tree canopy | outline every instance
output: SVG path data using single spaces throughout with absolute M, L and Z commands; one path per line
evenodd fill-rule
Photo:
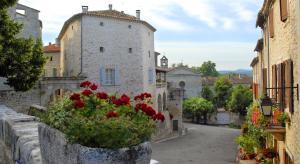
M 15 91 L 26 91 L 32 88 L 35 84 L 40 78 L 42 74 L 44 65 L 46 63 L 46 59 L 43 55 L 42 44 L 41 40 L 39 39 L 35 41 L 30 38 L 28 39 L 15 36 L 21 31 L 22 25 L 12 20 L 7 13 L 8 7 L 13 6 L 16 2 L 16 0 L 1 0 L 0 3 L 0 60 L 0 77 L 4 77 L 7 78 L 7 84 L 12 87 L 13 87 Z
M 193 69 L 197 72 L 201 73 L 203 77 L 211 76 L 215 77 L 219 75 L 218 71 L 216 69 L 216 64 L 210 61 L 206 61 L 208 62 L 203 62 L 203 64 L 199 67 L 192 67 L 192 69 Z
M 230 107 L 231 111 L 240 113 L 241 115 L 245 115 L 247 114 L 247 110 L 246 108 L 252 103 L 253 97 L 252 99 L 252 94 L 251 90 L 247 87 L 244 87 L 240 85 L 239 85 L 235 87 L 234 88 L 229 99 L 228 103 L 227 104 L 229 109 Z
M 197 118 L 197 122 L 199 122 L 200 117 L 203 116 L 204 116 L 204 120 L 206 124 L 207 119 L 207 115 L 208 113 L 212 113 L 214 108 L 213 103 L 203 98 L 196 97 L 192 97 L 187 99 L 186 99 L 183 104 L 184 112 L 186 113 L 190 113 L 195 117 Z
M 214 97 L 214 95 L 212 91 L 208 86 L 204 86 L 201 91 L 201 97 L 209 101 L 213 101 Z
M 220 77 L 215 83 L 214 85 L 215 95 L 215 99 L 217 107 L 225 107 L 227 101 L 231 94 L 232 87 L 232 83 L 230 82 L 228 78 L 224 77 Z

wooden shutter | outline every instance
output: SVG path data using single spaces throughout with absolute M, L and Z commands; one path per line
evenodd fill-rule
M 263 70 L 263 94 L 266 94 L 267 92 L 266 87 L 267 89 L 267 70 L 265 67 Z
M 274 15 L 273 13 L 273 9 L 274 8 L 270 9 L 269 14 L 269 30 L 270 38 L 273 38 L 274 36 L 274 23 L 273 19 Z
M 288 5 L 287 0 L 280 0 L 280 7 L 281 21 L 283 21 L 287 20 L 288 16 Z
M 285 62 L 286 64 L 285 71 L 286 69 L 285 74 L 286 72 L 285 77 L 285 81 L 286 81 L 285 83 L 286 87 L 293 87 L 294 83 L 293 85 L 293 64 L 292 59 L 291 61 L 290 59 Z M 288 107 L 290 112 L 293 113 L 294 111 L 294 107 L 293 100 L 294 102 L 293 95 L 294 95 L 293 92 L 293 88 L 286 88 L 285 92 L 286 100 L 287 107 Z
M 272 88 L 277 88 L 277 78 L 276 65 L 273 65 L 272 68 Z M 277 99 L 277 89 L 272 89 L 272 98 Z
M 102 85 L 106 85 L 106 81 L 105 68 L 100 68 L 100 82 Z
M 114 78 L 115 82 L 115 85 L 120 85 L 121 84 L 120 81 L 120 70 L 118 66 L 115 66 L 114 74 L 115 80 Z
M 283 109 L 282 104 L 282 99 L 283 95 L 282 88 L 282 64 L 278 64 L 277 67 L 277 78 L 278 76 L 277 81 L 277 87 L 279 88 L 278 91 L 277 102 L 280 104 L 279 107 L 281 111 Z

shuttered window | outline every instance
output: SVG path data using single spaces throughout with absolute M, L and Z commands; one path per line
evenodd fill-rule
M 153 69 L 150 68 L 148 71 L 148 78 L 149 84 L 152 84 L 154 81 L 154 74 Z
M 294 102 L 293 95 L 294 95 L 293 92 L 293 88 L 292 88 L 294 84 L 293 83 L 293 64 L 292 60 L 288 59 L 290 60 L 285 61 L 285 86 L 289 88 L 286 88 L 285 91 L 285 103 L 289 109 L 289 110 L 292 114 L 294 112 L 294 108 L 293 105 L 294 107 L 293 100 Z
M 289 0 L 280 0 L 280 7 L 281 21 L 286 21 L 288 17 L 288 5 L 287 1 Z
M 272 68 L 272 88 L 277 88 L 277 72 L 276 67 L 277 69 L 276 65 L 273 65 Z M 276 101 L 277 97 L 277 89 L 272 89 L 272 99 L 273 97 Z
M 269 12 L 269 33 L 271 38 L 275 37 L 274 36 L 274 23 L 273 18 L 274 20 L 273 16 L 274 18 L 273 7 Z
M 282 112 L 284 108 L 283 93 L 285 92 L 283 92 L 284 90 L 283 88 L 284 84 L 283 86 L 284 77 L 283 79 L 284 75 L 283 77 L 284 64 L 282 63 L 280 64 L 278 64 L 277 67 L 277 87 L 279 88 L 278 91 L 277 102 L 279 103 L 279 107 Z
M 267 88 L 266 90 L 267 86 L 267 70 L 265 67 L 263 70 L 263 94 L 266 94 L 267 92 Z

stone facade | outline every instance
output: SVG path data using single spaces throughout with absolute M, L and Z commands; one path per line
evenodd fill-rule
M 253 71 L 255 77 L 254 82 L 260 83 L 262 86 L 264 82 L 267 88 L 268 87 L 276 86 L 274 82 L 276 82 L 275 77 L 272 73 L 272 70 L 275 65 L 277 66 L 275 70 L 277 71 L 279 64 L 283 64 L 288 60 L 292 61 L 292 66 L 293 68 L 291 74 L 287 75 L 285 78 L 293 77 L 293 83 L 284 85 L 284 87 L 290 87 L 290 85 L 296 86 L 299 82 L 300 78 L 299 74 L 300 66 L 299 58 L 300 44 L 299 45 L 300 37 L 300 2 L 296 0 L 286 0 L 287 12 L 288 14 L 286 18 L 282 19 L 282 5 L 280 4 L 280 0 L 265 0 L 257 21 L 257 25 L 261 27 L 263 31 L 263 49 L 258 54 L 258 63 L 252 67 L 256 71 Z M 300 122 L 299 101 L 297 98 L 298 96 L 295 88 L 293 91 L 293 96 L 288 96 L 284 93 L 284 102 L 288 99 L 292 100 L 293 106 L 286 105 L 283 110 L 289 113 L 291 123 L 287 124 L 284 140 L 282 141 L 274 141 L 274 146 L 278 146 L 280 164 L 284 164 L 286 160 L 292 160 L 295 164 L 300 162 Z M 267 94 L 274 98 L 274 93 L 268 89 Z M 262 94 L 264 89 L 261 85 L 258 92 Z M 267 81 L 263 81 L 265 75 Z M 277 78 L 281 78 L 277 74 Z M 285 4 L 285 1 L 281 2 Z M 289 65 L 285 65 L 287 68 Z
M 181 88 L 185 90 L 184 97 L 185 98 L 202 96 L 201 95 L 202 86 L 201 75 L 194 72 L 190 69 L 185 67 L 178 67 L 176 68 L 172 68 L 167 74 L 167 81 L 171 86 L 172 87 L 177 88 Z
M 47 58 L 47 62 L 44 69 L 44 77 L 57 77 L 61 76 L 61 70 L 62 72 L 61 65 L 61 61 L 60 48 L 59 46 L 55 44 L 49 43 L 49 45 L 45 46 L 44 47 L 44 54 Z
M 91 11 L 85 11 L 70 18 L 65 24 L 59 36 L 60 41 L 63 76 L 73 76 L 84 75 L 90 80 L 97 83 L 103 91 L 120 94 L 126 93 L 132 96 L 136 95 L 142 92 L 148 92 L 154 95 L 156 90 L 155 79 L 155 63 L 154 40 L 154 33 L 155 29 L 137 18 L 112 9 L 97 12 Z M 114 70 L 114 82 L 111 84 L 105 84 L 106 69 L 110 69 Z M 111 16 L 111 14 L 119 15 L 121 18 Z
M 11 17 L 11 18 L 20 23 L 23 24 L 23 28 L 18 36 L 27 38 L 31 37 L 34 39 L 42 38 L 42 34 L 41 36 L 42 30 L 42 23 L 39 19 L 39 11 L 30 7 L 20 4 L 16 4 L 16 5 L 10 8 L 9 8 L 8 12 Z

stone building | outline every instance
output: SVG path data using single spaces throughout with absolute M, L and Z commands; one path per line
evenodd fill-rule
M 136 17 L 114 10 L 110 4 L 108 10 L 94 11 L 89 11 L 87 6 L 82 6 L 82 13 L 76 14 L 66 21 L 58 37 L 60 41 L 62 63 L 62 76 L 85 76 L 90 80 L 97 83 L 101 89 L 110 93 L 127 93 L 131 96 L 144 92 L 148 92 L 155 96 L 156 85 L 155 70 L 154 32 L 157 30 L 148 23 L 140 19 L 140 11 L 136 10 Z
M 171 87 L 178 88 L 180 88 L 184 90 L 184 98 L 195 97 L 201 96 L 202 85 L 201 76 L 200 74 L 196 73 L 191 69 L 183 66 L 180 67 L 170 68 L 167 73 L 167 80 Z
M 253 99 L 258 102 L 260 96 L 266 94 L 274 100 L 277 103 L 280 110 L 287 112 L 290 118 L 290 123 L 287 123 L 286 127 L 279 131 L 271 128 L 270 131 L 273 137 L 273 145 L 279 154 L 279 158 L 275 159 L 275 163 L 285 164 L 290 163 L 300 163 L 300 128 L 299 95 L 298 91 L 300 63 L 299 64 L 300 38 L 300 1 L 296 0 L 264 0 L 263 6 L 258 14 L 257 24 L 262 30 L 263 39 L 259 41 L 256 47 L 257 55 L 253 60 L 251 64 L 253 68 L 253 82 L 255 86 Z
M 50 42 L 49 45 L 45 46 L 44 45 L 43 51 L 44 49 L 44 54 L 47 58 L 47 62 L 44 69 L 44 77 L 56 77 L 61 76 L 61 68 L 60 47 L 57 45 Z
M 40 11 L 24 5 L 20 4 L 16 4 L 16 5 L 8 9 L 8 13 L 11 17 L 13 19 L 17 22 L 23 24 L 23 27 L 20 33 L 19 34 L 20 37 L 28 38 L 31 37 L 34 39 L 42 38 L 42 22 L 43 21 L 39 20 L 39 13 Z

